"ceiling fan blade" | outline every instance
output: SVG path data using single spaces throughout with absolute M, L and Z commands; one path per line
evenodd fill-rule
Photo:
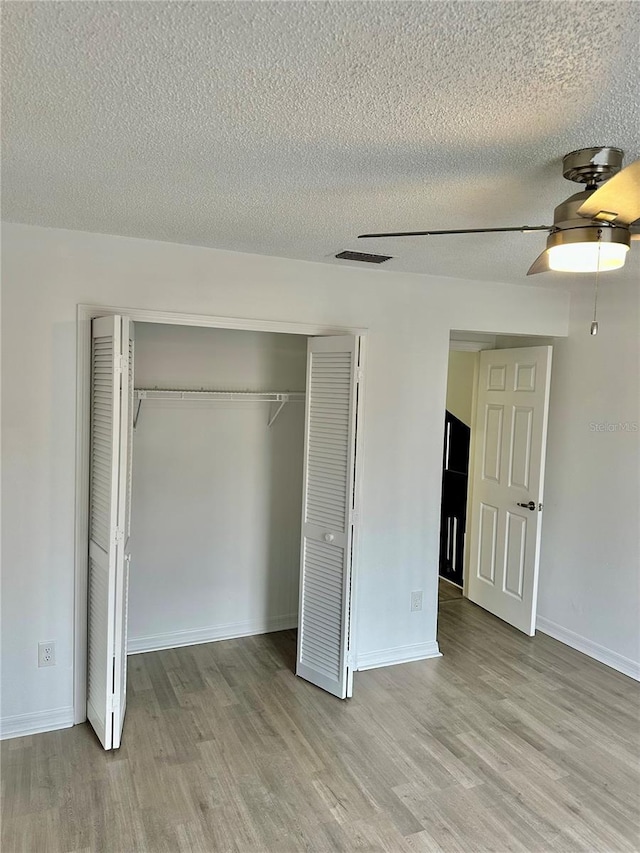
M 640 160 L 637 160 L 619 172 L 594 192 L 578 209 L 578 214 L 583 217 L 621 225 L 628 225 L 640 217 Z
M 527 276 L 550 271 L 548 250 L 546 248 L 536 259 L 528 270 Z
M 401 232 L 383 233 L 375 233 L 358 235 L 358 238 L 405 237 L 416 236 L 424 236 L 466 234 L 506 232 L 520 232 L 525 233 L 543 231 L 551 231 L 551 226 L 522 226 L 518 227 L 485 228 L 475 229 L 442 230 L 428 231 Z

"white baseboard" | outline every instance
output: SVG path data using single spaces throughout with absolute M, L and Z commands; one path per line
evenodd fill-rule
M 451 580 L 447 578 L 443 577 L 439 575 L 438 577 L 439 581 L 442 581 L 462 591 L 463 589 L 463 585 L 458 584 Z
M 134 654 L 205 643 L 267 633 L 289 629 L 297 627 L 298 615 L 296 613 L 270 619 L 252 620 L 194 629 L 165 633 L 134 638 L 129 637 L 127 649 L 128 654 Z
M 556 623 L 542 616 L 538 616 L 536 622 L 536 629 L 604 664 L 640 682 L 640 663 L 619 654 L 576 633 L 571 631 Z
M 417 661 L 442 656 L 437 641 L 413 644 L 365 653 L 358 654 L 356 660 L 356 671 L 361 671 L 381 667 Z
M 74 707 L 61 708 L 38 712 L 11 716 L 0 719 L 0 739 L 7 739 L 67 728 L 74 725 Z

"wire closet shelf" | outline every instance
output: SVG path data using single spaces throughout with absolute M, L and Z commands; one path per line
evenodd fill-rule
M 139 420 L 142 402 L 145 400 L 154 399 L 204 401 L 228 401 L 265 402 L 278 405 L 276 409 L 270 416 L 267 426 L 271 427 L 286 404 L 294 402 L 304 402 L 306 397 L 305 392 L 277 391 L 231 391 L 209 390 L 158 389 L 138 388 L 133 391 L 137 403 L 133 426 L 136 428 Z

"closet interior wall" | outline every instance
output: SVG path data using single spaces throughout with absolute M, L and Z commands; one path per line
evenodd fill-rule
M 266 402 L 144 399 L 134 434 L 131 555 L 128 650 L 138 652 L 284 629 L 297 624 L 304 432 L 304 404 L 287 403 L 270 429 L 267 425 L 271 406 Z M 140 323 L 136 325 L 135 387 L 194 390 L 251 391 L 305 391 L 307 340 L 304 336 Z

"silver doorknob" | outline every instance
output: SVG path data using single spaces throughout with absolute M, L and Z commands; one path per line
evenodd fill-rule
M 324 540 L 329 543 L 333 542 L 335 537 L 334 538 L 334 534 L 330 533 L 325 533 L 324 536 Z
M 517 505 L 521 507 L 529 509 L 530 511 L 534 511 L 536 508 L 536 504 L 532 501 L 527 502 L 529 503 L 518 502 Z

